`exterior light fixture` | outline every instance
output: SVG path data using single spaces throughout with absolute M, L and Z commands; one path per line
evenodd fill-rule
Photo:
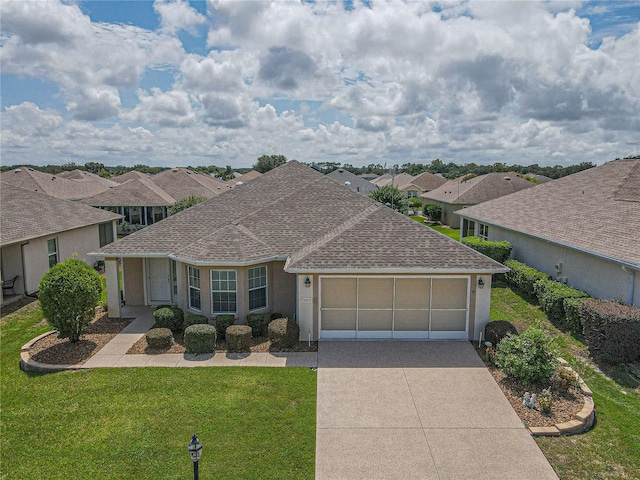
M 479 278 L 478 280 L 478 284 L 479 288 L 484 288 L 485 283 L 484 282 L 483 278 Z
M 307 276 L 304 281 L 304 284 L 306 288 L 310 288 L 311 284 L 311 281 L 309 277 Z
M 194 480 L 199 480 L 198 464 L 201 454 L 202 448 L 202 444 L 198 439 L 195 433 L 194 434 L 191 441 L 187 447 L 192 461 L 194 466 Z

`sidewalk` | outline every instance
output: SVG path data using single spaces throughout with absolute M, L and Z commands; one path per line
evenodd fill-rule
M 128 310 L 127 315 L 136 316 L 135 320 L 126 327 L 91 358 L 80 367 L 84 369 L 119 367 L 204 367 L 227 366 L 303 367 L 317 368 L 317 353 L 311 352 L 265 353 L 226 353 L 204 354 L 125 354 L 154 324 L 153 309 L 142 307 Z

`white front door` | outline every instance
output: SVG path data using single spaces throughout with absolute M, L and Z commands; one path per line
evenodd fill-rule
M 169 259 L 161 258 L 153 258 L 147 260 L 149 303 L 171 303 L 171 264 Z

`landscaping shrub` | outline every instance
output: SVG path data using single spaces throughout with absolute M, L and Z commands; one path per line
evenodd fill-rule
M 579 313 L 583 327 L 583 333 L 591 354 L 595 358 L 610 364 L 636 362 L 640 360 L 640 307 L 629 306 L 613 301 L 608 301 L 593 299 L 586 299 L 579 307 Z
M 503 320 L 499 320 L 495 321 L 492 321 L 486 324 L 484 332 L 485 340 L 491 342 L 494 348 L 497 348 L 499 342 L 509 334 L 516 335 L 518 334 L 516 327 L 511 323 L 507 321 Z
M 554 374 L 551 378 L 551 385 L 555 391 L 564 394 L 568 392 L 570 388 L 576 384 L 577 378 L 576 374 L 568 368 L 563 366 L 559 366 Z
M 438 204 L 434 203 L 427 203 L 423 209 L 423 215 L 428 217 L 431 221 L 436 222 L 440 222 L 442 215 L 442 206 Z
M 512 288 L 520 294 L 530 300 L 537 300 L 534 289 L 535 284 L 539 281 L 545 279 L 550 280 L 551 276 L 537 270 L 521 262 L 510 259 L 503 263 L 511 270 L 505 274 L 505 279 Z
M 230 352 L 249 352 L 251 344 L 251 336 L 252 328 L 247 325 L 232 325 L 227 328 L 226 333 L 227 350 Z
M 100 277 L 92 267 L 80 260 L 72 258 L 55 265 L 44 274 L 40 281 L 38 294 L 44 317 L 50 326 L 57 330 L 59 338 L 68 338 L 72 342 L 77 342 L 87 326 L 95 316 L 95 308 L 100 299 L 102 287 Z
M 539 304 L 551 322 L 558 326 L 566 328 L 577 328 L 577 325 L 570 325 L 566 318 L 565 300 L 571 299 L 588 298 L 588 294 L 562 283 L 545 279 L 537 282 L 534 288 Z M 569 305 L 570 310 L 574 305 Z M 576 321 L 573 317 L 571 321 Z
M 543 389 L 538 398 L 538 402 L 540 409 L 543 414 L 549 414 L 551 413 L 553 401 L 551 391 L 550 389 Z
M 183 327 L 184 317 L 183 311 L 179 308 L 174 306 L 161 306 L 154 311 L 155 328 L 169 328 L 171 331 L 176 332 L 180 331 Z
M 298 325 L 293 319 L 285 318 L 279 318 L 270 322 L 268 326 L 268 336 L 272 347 L 277 348 L 293 348 L 299 341 L 299 334 L 300 330 Z
M 538 325 L 534 325 L 519 335 L 508 334 L 499 344 L 496 353 L 497 363 L 507 376 L 520 380 L 523 385 L 536 384 L 541 384 L 548 381 L 555 372 L 556 368 L 556 355 L 552 346 L 554 339 Z
M 148 347 L 152 349 L 165 349 L 170 347 L 174 343 L 174 339 L 173 334 L 171 330 L 167 328 L 152 328 L 145 334 L 146 338 Z
M 510 243 L 506 241 L 488 241 L 478 237 L 465 237 L 461 240 L 463 244 L 503 264 L 508 259 L 511 253 L 512 247 Z
M 235 315 L 231 314 L 221 314 L 216 316 L 214 321 L 216 329 L 222 339 L 224 339 L 227 328 L 234 323 L 235 319 Z
M 265 336 L 267 325 L 266 314 L 252 313 L 247 315 L 246 319 L 248 324 L 251 328 L 253 337 Z
M 270 315 L 270 320 L 274 320 L 280 318 L 284 318 L 284 316 L 283 314 L 278 312 L 275 312 Z
M 565 312 L 564 323 L 571 332 L 578 334 L 582 334 L 583 329 L 579 314 L 579 307 L 584 300 L 585 302 L 585 298 L 581 297 L 576 298 L 565 298 L 563 302 L 564 310 Z
M 198 314 L 186 314 L 184 320 L 183 325 L 184 329 L 192 325 L 199 324 L 208 324 L 209 322 L 208 318 L 206 316 Z
M 215 350 L 215 345 L 217 338 L 217 333 L 216 329 L 213 325 L 205 324 L 195 324 L 185 328 L 184 338 L 185 348 L 187 353 L 198 354 L 213 353 Z

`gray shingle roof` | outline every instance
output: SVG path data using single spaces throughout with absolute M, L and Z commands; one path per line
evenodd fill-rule
M 378 189 L 378 187 L 370 182 L 344 169 L 338 169 L 327 174 L 327 177 L 332 179 L 344 186 L 364 195 L 368 195 L 372 192 Z
M 508 173 L 498 172 L 475 177 L 465 180 L 466 176 L 461 177 L 450 181 L 432 191 L 422 194 L 421 197 L 430 200 L 434 200 L 451 204 L 465 204 L 470 205 L 484 202 L 525 189 L 533 187 L 535 184 L 519 177 L 514 173 Z
M 66 178 L 38 171 L 28 167 L 23 167 L 4 172 L 0 174 L 0 181 L 9 184 L 32 191 L 39 192 L 58 198 L 69 200 L 76 200 L 92 196 L 105 191 L 110 188 L 98 182 L 90 181 L 77 182 Z
M 442 269 L 473 271 L 500 270 L 502 265 L 396 212 L 344 187 L 310 168 L 294 160 L 258 178 L 152 225 L 102 249 L 102 254 L 118 256 L 169 255 L 191 263 L 214 264 L 258 262 L 266 258 L 291 256 L 286 268 L 313 270 L 344 268 L 359 270 L 392 269 L 419 269 L 423 271 L 438 271 Z
M 370 182 L 374 184 L 381 188 L 392 184 L 396 187 L 403 185 L 411 181 L 414 177 L 406 173 L 399 173 L 401 174 L 394 175 L 386 174 L 375 179 Z
M 424 191 L 430 191 L 435 189 L 447 183 L 447 179 L 429 172 L 425 172 L 418 175 L 399 187 L 400 190 L 405 190 L 411 185 L 415 185 L 419 190 Z
M 132 170 L 123 174 L 113 177 L 109 179 L 117 183 L 123 183 L 127 181 L 132 179 L 143 178 L 149 178 L 149 175 L 143 173 L 136 170 Z
M 636 159 L 618 160 L 475 206 L 456 212 L 462 216 L 493 225 L 499 226 L 596 254 L 640 265 L 640 241 L 637 236 L 640 229 L 640 160 Z
M 99 176 L 91 172 L 75 169 L 74 170 L 62 172 L 58 174 L 58 176 L 75 181 L 83 182 L 84 181 L 93 181 L 99 183 L 108 187 L 115 187 L 118 183 L 112 180 L 105 178 Z
M 227 188 L 225 183 L 208 175 L 200 173 L 184 168 L 173 168 L 159 173 L 149 178 L 153 182 L 178 201 L 191 195 L 207 198 L 211 198 L 223 192 Z
M 225 183 L 232 188 L 236 186 L 240 182 L 243 184 L 256 178 L 262 175 L 261 173 L 255 170 L 252 170 L 244 174 L 236 176 L 234 179 L 228 180 Z
M 107 191 L 91 197 L 81 200 L 81 203 L 94 206 L 165 206 L 174 204 L 177 200 L 174 198 L 148 178 L 139 177 L 127 181 Z
M 35 192 L 4 183 L 0 183 L 0 244 L 5 245 L 53 234 L 77 228 L 118 219 L 121 216 L 102 210 L 49 196 L 39 192 Z

